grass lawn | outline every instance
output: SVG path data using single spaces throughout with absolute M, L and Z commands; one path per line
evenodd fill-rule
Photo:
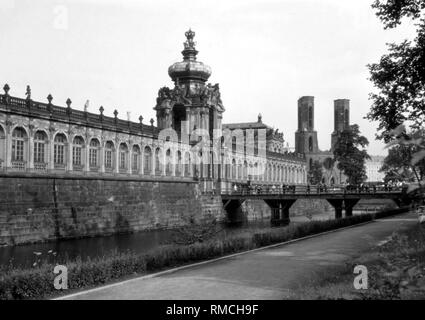
M 379 300 L 400 299 L 425 299 L 425 225 L 418 224 L 408 230 L 393 233 L 389 240 L 376 247 L 371 251 L 340 267 L 336 267 L 321 274 L 317 274 L 318 281 L 310 284 L 310 286 L 297 289 L 284 299 L 375 299 Z M 353 272 L 355 265 L 363 265 L 367 267 L 368 273 L 368 289 L 362 290 L 354 289 L 353 281 L 356 276 Z

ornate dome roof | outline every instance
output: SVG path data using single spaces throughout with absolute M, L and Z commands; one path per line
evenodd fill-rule
M 196 33 L 190 30 L 185 33 L 187 39 L 184 43 L 184 50 L 182 51 L 183 57 L 183 61 L 175 63 L 169 67 L 168 72 L 173 81 L 180 80 L 198 80 L 206 82 L 210 76 L 212 72 L 210 67 L 202 62 L 196 61 L 196 56 L 198 52 L 195 48 L 195 43 L 193 39 Z

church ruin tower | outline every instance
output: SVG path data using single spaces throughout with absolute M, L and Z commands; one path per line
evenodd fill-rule
M 222 103 L 218 84 L 212 85 L 206 83 L 211 74 L 211 68 L 207 65 L 197 60 L 197 56 L 198 52 L 195 47 L 196 44 L 193 39 L 196 33 L 189 29 L 185 34 L 187 40 L 184 42 L 183 61 L 175 63 L 169 67 L 168 73 L 174 83 L 174 89 L 166 87 L 161 88 L 158 93 L 157 103 L 154 109 L 157 113 L 157 121 L 159 129 L 172 128 L 179 134 L 183 131 L 189 134 L 196 129 L 205 129 L 212 138 L 213 129 L 221 129 L 222 114 L 225 110 Z
M 305 154 L 312 153 L 317 153 L 319 150 L 318 146 L 317 133 L 314 129 L 314 96 L 304 96 L 298 99 L 298 129 L 295 134 L 295 152 Z
M 339 133 L 349 128 L 350 122 L 350 99 L 338 99 L 334 101 L 334 130 L 331 136 L 331 145 L 332 151 L 335 144 Z

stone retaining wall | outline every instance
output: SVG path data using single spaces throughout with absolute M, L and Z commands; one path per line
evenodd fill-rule
M 107 179 L 68 179 L 0 177 L 0 243 L 9 245 L 66 238 L 73 238 L 131 232 L 150 229 L 169 228 L 185 225 L 191 221 L 200 222 L 206 219 L 212 219 L 223 220 L 221 197 L 201 195 L 198 188 L 198 184 L 193 182 L 175 182 L 131 181 Z

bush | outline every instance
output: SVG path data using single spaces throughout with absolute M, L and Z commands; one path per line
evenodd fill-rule
M 404 208 L 399 208 L 395 209 L 380 211 L 381 212 L 376 212 L 374 216 L 375 219 L 383 218 L 397 214 L 402 213 L 409 211 L 409 208 L 407 207 L 402 207 Z
M 397 209 L 386 212 L 358 215 L 336 220 L 314 221 L 264 231 L 258 231 L 253 234 L 247 234 L 229 236 L 219 239 L 205 241 L 183 246 L 179 245 L 170 245 L 164 246 L 149 254 L 137 254 L 130 252 L 113 252 L 109 255 L 92 259 L 83 260 L 79 258 L 64 263 L 68 268 L 68 288 L 73 289 L 78 289 L 106 283 L 123 277 L 157 271 L 162 269 L 208 259 L 261 247 L 344 227 L 407 211 L 406 209 Z M 2 273 L 0 280 L 0 299 L 24 299 L 39 298 L 58 293 L 53 286 L 54 277 L 53 270 L 55 264 L 47 262 L 30 269 L 9 269 Z

